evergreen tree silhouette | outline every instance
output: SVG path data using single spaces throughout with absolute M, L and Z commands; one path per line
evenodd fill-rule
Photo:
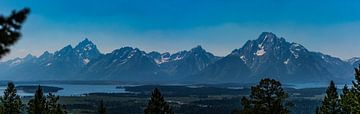
M 319 107 L 316 107 L 315 114 L 320 114 L 320 111 Z
M 10 51 L 9 46 L 13 45 L 21 36 L 21 35 L 20 31 L 23 23 L 26 19 L 29 13 L 30 13 L 30 9 L 29 8 L 25 8 L 19 11 L 13 11 L 10 16 L 6 17 L 2 15 L 0 15 L 0 58 L 4 57 L 2 56 L 4 55 Z
M 41 86 L 39 84 L 38 88 L 35 93 L 34 98 L 29 101 L 28 104 L 28 113 L 31 114 L 47 114 L 47 111 L 46 98 L 43 93 Z
M 46 105 L 48 114 L 64 114 L 68 113 L 64 110 L 65 106 L 58 103 L 59 97 L 60 96 L 55 96 L 54 94 L 50 93 L 49 94 L 47 97 Z
M 104 104 L 103 99 L 102 101 L 101 99 L 100 104 L 98 108 L 98 113 L 101 114 L 106 114 L 106 110 L 107 110 Z
M 160 92 L 161 91 L 157 88 L 156 87 L 152 93 L 152 95 L 150 101 L 149 101 L 147 106 L 145 110 L 144 109 L 145 114 L 173 114 L 173 113 L 170 107 L 164 99 Z
M 4 94 L 1 98 L 0 100 L 2 105 L 1 106 L 1 114 L 20 114 L 23 106 L 19 95 L 17 95 L 17 91 L 13 82 L 8 82 L 7 88 L 4 90 Z
M 325 95 L 323 102 L 322 100 L 322 104 L 320 108 L 320 113 L 323 114 L 338 114 L 342 111 L 340 110 L 339 97 L 337 91 L 337 89 L 334 82 L 332 81 L 331 81 L 329 86 L 326 91 L 326 97 Z
M 351 101 L 351 96 L 352 96 L 349 89 L 348 89 L 347 85 L 345 85 L 342 91 L 342 94 L 340 96 L 340 101 L 341 113 L 344 114 L 350 114 L 351 112 L 351 103 L 350 105 Z
M 265 78 L 267 79 L 262 79 L 258 85 L 251 87 L 251 93 L 249 97 L 250 98 L 243 97 L 241 101 L 243 108 L 239 113 L 242 114 L 285 114 L 290 113 L 289 109 L 287 107 L 291 106 L 291 103 L 286 101 L 288 97 L 288 95 L 283 89 L 280 82 L 273 79 L 271 79 Z
M 244 114 L 254 113 L 254 112 L 251 108 L 251 101 L 249 100 L 245 97 L 244 96 L 241 100 L 241 103 L 243 107 L 242 111 L 239 113 Z
M 357 69 L 356 67 L 355 70 L 355 81 L 352 81 L 353 85 L 353 86 L 350 93 L 349 97 L 351 98 L 351 112 L 360 112 L 360 64 Z

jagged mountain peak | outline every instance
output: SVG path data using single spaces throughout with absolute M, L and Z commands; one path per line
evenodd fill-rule
M 127 46 L 128 47 L 123 47 L 119 49 L 117 49 L 110 53 L 111 54 L 112 54 L 121 58 L 131 58 L 135 56 L 146 56 L 146 53 L 145 52 L 140 50 L 140 49 Z
M 185 77 L 200 77 L 198 78 L 191 78 L 205 81 L 232 82 L 248 82 L 257 81 L 265 76 L 289 82 L 307 82 L 332 79 L 340 80 L 346 78 L 347 74 L 351 75 L 352 66 L 337 58 L 323 54 L 310 51 L 300 44 L 287 42 L 284 38 L 276 36 L 273 32 L 263 32 L 257 39 L 247 41 L 242 47 L 235 50 L 229 55 L 221 58 L 215 56 L 201 47 L 197 46 L 189 50 L 181 51 L 172 54 L 168 53 L 151 52 L 147 53 L 137 48 L 129 47 L 123 47 L 115 50 L 105 55 L 101 55 L 96 48 L 95 44 L 86 38 L 73 48 L 71 44 L 53 53 L 45 52 L 39 57 L 34 59 L 29 62 L 24 61 L 24 57 L 11 60 L 6 63 L 2 63 L 8 70 L 3 75 L 9 77 L 16 75 L 22 78 L 31 77 L 28 75 L 36 72 L 38 77 L 33 79 L 74 79 L 74 77 L 80 76 L 84 79 L 94 78 L 91 79 L 104 79 L 111 80 L 115 79 L 128 80 L 140 80 L 140 81 L 157 79 L 156 76 L 171 76 L 171 80 L 186 79 Z M 24 74 L 19 74 L 19 69 L 23 70 Z M 354 59 L 350 62 L 359 61 L 360 59 Z
M 68 45 L 59 50 L 55 52 L 55 55 L 60 56 L 71 53 L 73 53 L 74 49 L 73 48 L 71 45 Z
M 46 51 L 41 55 L 47 55 L 52 54 L 48 51 Z
M 47 51 L 46 51 L 38 57 L 40 58 L 38 59 L 45 60 L 52 57 L 53 55 L 53 54 Z
M 75 50 L 80 51 L 86 51 L 94 49 L 97 50 L 97 48 L 95 44 L 87 38 L 84 39 L 84 40 L 79 43 L 77 43 L 79 44 L 75 46 Z
M 37 57 L 31 54 L 28 54 L 23 58 L 25 61 L 30 60 L 35 58 Z
M 124 46 L 126 47 L 122 47 L 113 51 L 113 53 L 116 52 L 114 53 L 119 52 L 120 52 L 127 51 L 125 52 L 131 51 L 135 51 L 139 50 L 139 49 L 128 46 Z
M 290 52 L 297 56 L 299 53 L 308 52 L 308 50 L 303 46 L 297 43 L 291 43 L 286 41 L 283 37 L 279 37 L 274 34 L 275 33 L 267 32 L 262 32 L 256 40 L 248 40 L 244 45 L 242 48 L 236 49 L 230 54 L 235 55 L 241 55 L 239 56 L 248 55 L 245 57 L 249 58 L 255 57 L 262 57 L 268 55 L 277 55 L 275 54 Z
M 68 45 L 59 50 L 60 51 L 64 51 L 73 50 L 73 47 L 70 45 Z
M 262 32 L 256 40 L 253 40 L 259 44 L 259 45 L 268 44 L 270 43 L 275 44 L 279 42 L 286 42 L 286 40 L 284 38 L 276 36 L 274 33 L 270 32 L 263 32 L 263 34 Z
M 274 33 L 270 32 L 262 32 L 256 41 L 263 42 L 261 41 L 270 40 L 277 38 L 277 37 Z
M 81 42 L 91 42 L 86 36 L 85 39 Z
M 78 45 L 85 45 L 90 44 L 94 45 L 94 43 L 87 38 L 84 39 L 84 40 L 78 43 Z
M 79 56 L 84 59 L 84 60 L 89 61 L 98 57 L 101 55 L 100 51 L 98 50 L 96 45 L 91 41 L 87 38 L 84 39 L 84 40 L 78 43 L 78 45 L 76 45 L 74 49 L 78 56 Z M 87 63 L 89 62 L 84 62 Z
M 308 52 L 308 51 L 305 47 L 300 44 L 296 43 L 291 43 L 290 48 L 291 51 L 304 52 Z
M 329 56 L 324 54 L 308 51 L 305 47 L 300 44 L 287 42 L 284 38 L 276 36 L 274 33 L 268 32 L 264 32 L 256 39 L 247 41 L 243 47 L 235 50 L 229 55 L 224 58 L 230 57 L 234 57 L 235 60 L 229 61 L 227 65 L 232 63 L 237 60 L 242 60 L 251 71 L 251 77 L 259 79 L 264 76 L 269 76 L 279 78 L 281 77 L 282 80 L 292 81 L 296 81 L 299 76 L 306 77 L 315 77 L 319 79 L 326 79 L 320 76 L 326 75 L 329 77 L 338 78 L 342 78 L 341 75 L 346 75 L 348 72 L 347 68 L 350 67 L 338 58 Z M 333 72 L 335 68 L 339 71 Z M 232 75 L 237 74 L 234 71 Z M 207 74 L 213 74 L 212 72 Z
M 193 52 L 205 52 L 205 51 L 202 47 L 201 45 L 197 45 L 197 46 L 191 49 L 190 51 Z
M 264 32 L 255 40 L 254 40 L 258 45 L 259 48 L 265 45 L 268 47 L 269 47 L 279 44 L 284 43 L 287 41 L 284 38 L 276 36 L 274 33 L 270 32 Z

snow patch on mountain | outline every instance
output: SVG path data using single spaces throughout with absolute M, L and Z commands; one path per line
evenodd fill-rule
M 284 60 L 284 64 L 288 64 L 290 60 L 289 57 L 285 62 Z
M 19 58 L 17 58 L 17 59 L 11 62 L 10 65 L 17 65 L 21 63 L 23 61 Z
M 87 58 L 86 58 L 82 60 L 84 61 L 83 62 L 85 65 L 89 63 L 91 61 Z
M 240 56 L 240 60 L 241 58 L 243 62 L 244 60 L 244 63 L 246 63 L 246 59 L 244 55 Z
M 292 50 L 290 50 L 290 51 L 295 58 L 295 59 L 299 58 L 299 54 L 296 52 Z
M 181 56 L 176 56 L 176 58 L 172 60 L 174 60 L 175 61 L 183 59 L 183 57 Z
M 154 60 L 157 64 L 161 64 L 164 63 L 169 62 L 170 57 L 169 59 L 169 57 L 164 57 L 166 58 L 162 57 L 160 59 L 156 59 Z
M 266 52 L 264 48 L 264 46 L 261 46 L 259 50 L 258 49 L 256 53 L 254 53 L 258 56 L 261 56 L 265 54 Z
M 52 63 L 47 63 L 46 66 L 48 66 L 52 65 Z

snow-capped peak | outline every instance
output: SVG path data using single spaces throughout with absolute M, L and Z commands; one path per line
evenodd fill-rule
M 92 42 L 86 38 L 84 39 L 86 40 L 81 41 L 75 48 L 75 50 L 79 51 L 83 50 L 84 51 L 88 51 L 94 48 L 96 48 L 96 45 Z
M 86 58 L 90 60 L 91 60 L 98 57 L 100 54 L 99 50 L 98 50 L 96 45 L 91 41 L 87 38 L 84 39 L 86 40 L 81 41 L 76 47 L 75 45 L 74 51 L 75 49 L 75 53 L 77 53 L 77 55 L 84 59 Z

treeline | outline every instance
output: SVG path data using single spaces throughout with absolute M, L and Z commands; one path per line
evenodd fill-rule
M 332 81 L 331 81 L 329 86 L 326 91 L 326 96 L 325 96 L 321 106 L 317 108 L 316 113 L 319 114 L 340 114 L 338 113 L 345 114 L 356 114 L 360 113 L 360 64 L 359 67 L 355 69 L 355 81 L 352 81 L 352 87 L 349 89 L 347 85 L 343 86 L 342 93 L 340 94 L 337 93 L 337 89 L 334 82 Z
M 265 78 L 261 80 L 258 84 L 250 88 L 250 95 L 242 97 L 240 101 L 241 107 L 233 110 L 231 114 L 289 114 L 291 109 L 294 105 L 289 99 L 289 94 L 282 88 L 282 84 L 277 80 Z M 4 95 L 0 99 L 0 114 L 19 114 L 25 112 L 31 114 L 67 114 L 65 105 L 59 104 L 59 97 L 51 93 L 45 96 L 41 86 L 38 86 L 38 88 L 34 94 L 34 97 L 30 99 L 26 105 L 21 100 L 13 83 L 9 82 L 7 87 L 4 92 Z M 360 112 L 360 66 L 355 69 L 355 79 L 350 89 L 346 84 L 343 88 L 340 94 L 338 92 L 334 82 L 332 80 L 326 90 L 326 94 L 320 106 L 319 105 L 313 113 L 320 114 L 351 114 Z M 144 114 L 173 114 L 174 112 L 170 104 L 166 101 L 158 88 L 155 88 L 152 93 L 147 105 L 143 109 Z M 105 103 L 101 100 L 102 102 L 96 103 L 98 108 L 96 112 L 100 114 L 104 114 L 108 113 Z M 182 112 L 186 112 L 187 109 L 182 108 Z M 294 112 L 298 114 L 302 112 Z
M 286 114 L 290 113 L 290 108 L 293 104 L 287 101 L 288 95 L 283 89 L 280 82 L 272 79 L 262 79 L 258 85 L 251 87 L 251 93 L 249 97 L 244 97 L 241 99 L 242 109 L 235 109 L 232 114 Z M 360 113 L 360 64 L 359 67 L 355 69 L 355 81 L 352 81 L 352 87 L 349 89 L 347 85 L 344 86 L 341 94 L 338 94 L 337 89 L 334 82 L 332 80 L 326 90 L 326 94 L 321 103 L 321 106 L 317 107 L 315 113 L 318 114 L 356 114 Z
M 4 90 L 4 94 L 0 99 L 0 104 L 1 102 L 0 109 L 0 113 L 3 114 L 18 114 L 26 112 L 29 114 L 67 114 L 67 112 L 65 106 L 58 103 L 59 99 L 59 96 L 53 95 L 55 94 L 50 93 L 46 96 L 43 92 L 42 88 L 39 84 L 38 88 L 35 93 L 33 98 L 28 101 L 27 105 L 23 104 L 19 95 L 17 95 L 17 91 L 15 86 L 13 82 L 9 82 L 6 89 Z
M 258 85 L 252 86 L 251 89 L 250 96 L 241 98 L 241 103 L 242 107 L 232 111 L 232 114 L 290 114 L 290 108 L 294 106 L 288 99 L 289 96 L 287 92 L 284 91 L 280 82 L 276 80 L 267 78 L 261 80 Z M 326 90 L 326 94 L 322 101 L 320 106 L 315 109 L 317 110 L 313 113 L 320 114 L 356 114 L 360 113 L 360 64 L 359 67 L 355 69 L 355 81 L 352 81 L 352 87 L 349 89 L 347 85 L 344 86 L 341 94 L 337 94 L 337 89 L 334 82 L 332 80 Z M 156 88 L 152 94 L 149 104 L 145 110 L 145 114 L 172 114 L 171 108 L 166 103 L 161 95 L 159 90 Z M 295 113 L 301 113 L 300 111 Z

